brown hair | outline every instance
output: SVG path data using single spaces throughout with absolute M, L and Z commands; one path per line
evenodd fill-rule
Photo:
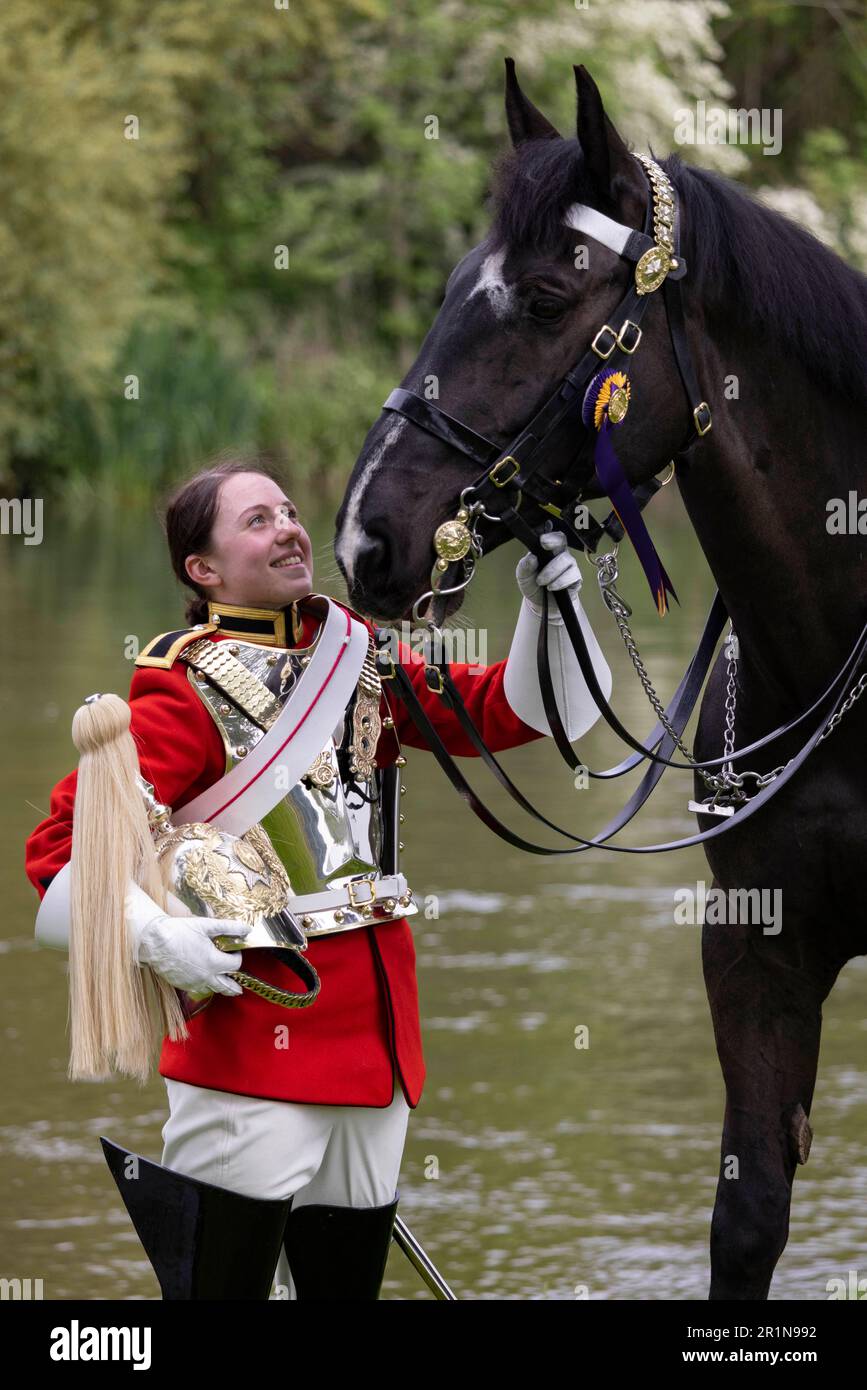
M 208 596 L 186 573 L 185 562 L 189 555 L 206 553 L 210 545 L 212 531 L 217 513 L 221 486 L 227 477 L 242 472 L 260 473 L 285 488 L 285 481 L 278 469 L 266 456 L 257 454 L 245 456 L 233 451 L 218 457 L 175 489 L 164 504 L 162 518 L 174 573 L 181 583 L 193 590 L 195 596 L 187 602 L 185 617 L 189 625 L 207 621 Z

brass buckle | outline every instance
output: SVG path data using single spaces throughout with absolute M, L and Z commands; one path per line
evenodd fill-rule
M 617 336 L 617 345 L 622 351 L 628 355 L 632 355 L 636 350 L 640 343 L 642 336 L 642 330 L 639 325 L 628 319 L 626 319 L 622 325 Z M 630 348 L 624 341 L 624 335 L 628 327 L 634 329 L 637 336 L 634 343 Z
M 594 353 L 604 361 L 611 355 L 618 344 L 618 335 L 610 325 L 604 324 L 598 331 L 591 344 L 591 348 Z M 597 344 L 602 335 L 607 332 L 611 335 L 612 341 L 610 346 L 607 351 L 602 351 Z
M 672 459 L 666 468 L 667 476 L 659 478 L 657 478 L 660 488 L 667 486 L 672 480 L 675 474 L 675 463 Z
M 517 475 L 520 470 L 520 464 L 515 460 L 513 456 L 508 455 L 498 461 L 489 472 L 489 480 L 497 487 L 502 487 L 506 485 Z M 500 479 L 498 473 L 502 466 L 509 463 L 513 464 L 513 468 L 511 472 L 507 477 Z
M 441 669 L 433 665 L 425 664 L 425 681 L 427 688 L 431 693 L 442 694 L 444 691 L 444 686 Z M 436 675 L 437 684 L 431 684 L 431 673 Z
M 350 881 L 347 887 L 350 903 L 353 909 L 358 910 L 365 906 L 373 905 L 376 900 L 376 883 L 371 877 L 358 880 Z M 371 893 L 370 898 L 361 902 L 357 902 L 354 895 L 354 890 L 362 884 L 366 884 L 370 887 Z
M 375 660 L 378 674 L 381 680 L 392 679 L 396 679 L 396 671 L 394 658 L 391 652 L 387 651 L 383 648 L 377 650 Z M 380 669 L 380 665 L 383 661 L 387 661 L 391 667 L 390 671 L 385 671 Z
M 707 402 L 703 402 L 693 409 L 693 414 L 696 431 L 700 437 L 709 432 L 712 426 L 712 420 L 710 408 Z M 699 413 L 703 411 L 707 411 L 707 425 L 702 429 L 699 419 Z

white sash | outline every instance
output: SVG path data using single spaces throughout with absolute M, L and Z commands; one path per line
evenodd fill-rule
M 310 662 L 299 677 L 277 720 L 246 757 L 210 788 L 172 814 L 172 822 L 177 825 L 193 822 L 215 822 L 221 830 L 239 836 L 264 817 L 296 784 L 322 750 L 355 689 L 368 648 L 369 636 L 366 627 L 327 597 L 323 596 L 328 608 L 321 635 Z

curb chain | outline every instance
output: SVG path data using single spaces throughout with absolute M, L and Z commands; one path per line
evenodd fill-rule
M 632 610 L 615 590 L 618 572 L 616 545 L 613 550 L 600 556 L 589 556 L 597 569 L 597 576 L 604 603 L 612 614 L 633 666 L 650 703 L 663 727 L 713 794 L 712 805 L 720 801 L 742 803 L 752 798 L 743 790 L 744 780 L 755 781 L 756 792 L 768 785 L 783 773 L 792 759 L 763 775 L 749 770 L 737 774 L 733 768 L 739 644 L 731 621 L 726 642 L 727 675 L 725 709 L 724 750 L 725 761 L 719 774 L 709 773 L 697 766 L 695 757 L 673 727 L 646 670 L 628 621 Z M 867 672 L 864 672 L 850 691 L 844 703 L 831 718 L 817 741 L 817 746 L 835 730 L 845 715 L 867 689 Z

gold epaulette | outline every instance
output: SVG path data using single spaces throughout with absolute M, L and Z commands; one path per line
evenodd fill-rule
M 179 655 L 189 644 L 219 630 L 216 623 L 203 623 L 187 629 L 176 630 L 159 635 L 151 640 L 135 660 L 135 667 L 170 669 Z

